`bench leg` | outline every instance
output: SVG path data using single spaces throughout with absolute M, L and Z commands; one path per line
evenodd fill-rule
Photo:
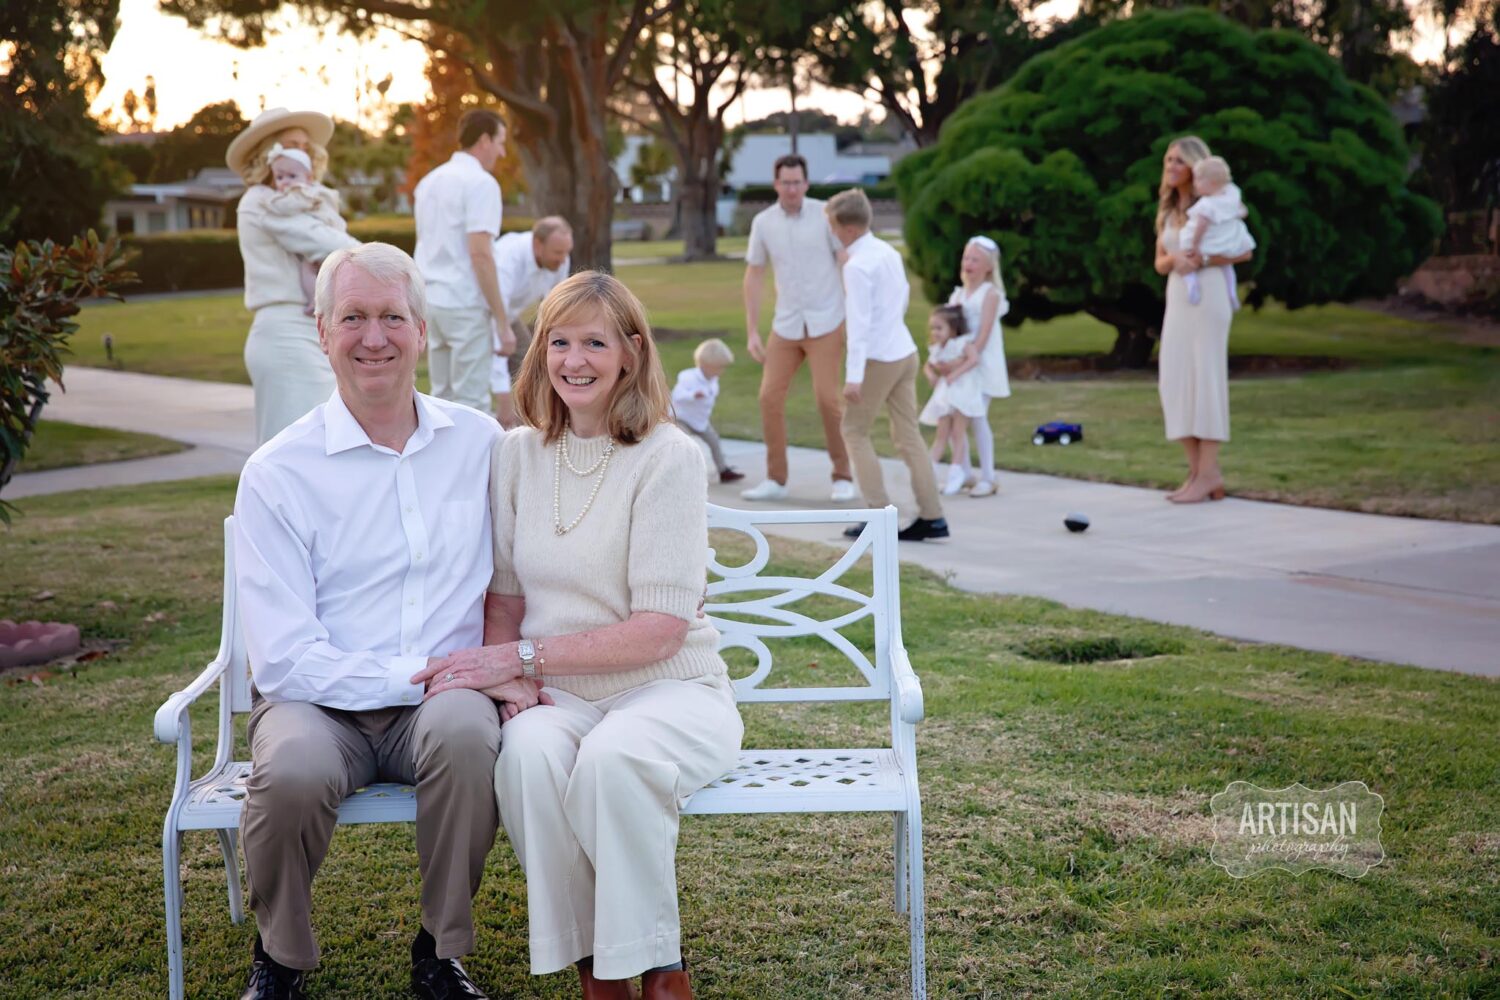
M 237 852 L 237 835 L 234 829 L 217 829 L 221 850 L 225 861 L 228 899 L 231 922 L 236 925 L 241 924 L 244 918 L 242 892 Z
M 906 912 L 908 907 L 907 896 L 908 882 L 906 813 L 897 811 L 894 815 L 894 853 L 895 865 L 894 888 L 895 911 L 899 914 Z
M 174 816 L 169 814 L 163 831 L 163 865 L 170 1000 L 183 1000 L 185 994 L 181 928 L 182 890 L 180 863 L 181 833 L 175 829 Z
M 925 1000 L 927 993 L 925 961 L 925 921 L 921 810 L 919 797 L 914 790 L 909 797 L 910 810 L 906 820 L 909 881 L 909 897 L 912 1000 Z

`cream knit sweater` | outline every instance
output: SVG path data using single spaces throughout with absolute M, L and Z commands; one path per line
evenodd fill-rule
M 706 469 L 698 445 L 672 424 L 660 424 L 636 446 L 617 445 L 591 508 L 574 529 L 562 536 L 555 535 L 553 502 L 557 452 L 535 429 L 517 429 L 497 441 L 491 461 L 491 500 L 494 535 L 493 594 L 525 597 L 521 636 L 538 640 L 625 622 L 634 612 L 657 612 L 681 618 L 690 625 L 682 647 L 674 656 L 642 668 L 600 674 L 553 676 L 538 666 L 545 685 L 596 701 L 661 678 L 687 679 L 727 673 L 717 649 L 718 631 L 696 614 L 707 581 Z M 561 523 L 568 526 L 583 507 L 598 475 L 579 477 L 564 464 L 561 470 Z M 568 438 L 573 466 L 587 471 L 599 460 L 609 439 L 602 435 L 591 439 Z

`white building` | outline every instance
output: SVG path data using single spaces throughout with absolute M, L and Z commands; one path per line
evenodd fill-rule
M 828 133 L 813 133 L 798 136 L 797 152 L 807 160 L 809 179 L 812 183 L 870 184 L 889 177 L 893 161 L 909 150 L 904 146 L 883 145 L 880 151 L 860 152 L 858 144 L 845 153 L 838 151 L 835 136 Z M 791 152 L 791 137 L 786 134 L 749 134 L 731 156 L 731 166 L 725 185 L 735 193 L 750 185 L 765 185 L 773 182 L 772 169 L 776 159 Z M 623 195 L 633 202 L 671 200 L 675 170 L 648 191 L 630 185 L 630 173 L 642 147 L 654 140 L 650 136 L 632 135 L 626 137 L 624 149 L 612 165 Z
M 190 180 L 164 184 L 132 184 L 127 195 L 106 202 L 103 223 L 119 235 L 183 232 L 188 230 L 225 228 L 230 224 L 231 210 L 245 189 L 243 181 L 228 168 L 206 168 Z

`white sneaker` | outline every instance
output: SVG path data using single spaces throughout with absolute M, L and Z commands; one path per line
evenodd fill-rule
M 944 496 L 951 496 L 960 493 L 963 489 L 966 471 L 964 468 L 955 464 L 949 467 L 941 492 Z
M 972 489 L 969 495 L 973 498 L 981 498 L 994 495 L 997 491 L 997 486 L 995 482 L 991 480 L 980 480 Z
M 758 501 L 784 500 L 790 495 L 787 487 L 772 480 L 768 479 L 755 486 L 742 491 L 740 495 L 743 499 Z
M 840 479 L 834 481 L 831 493 L 831 501 L 838 503 L 852 502 L 859 498 L 853 481 Z

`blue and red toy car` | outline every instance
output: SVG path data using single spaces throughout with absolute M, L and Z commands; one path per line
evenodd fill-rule
M 1064 446 L 1083 440 L 1083 429 L 1081 424 L 1062 422 L 1050 422 L 1037 427 L 1032 438 L 1033 444 L 1038 446 L 1050 443 L 1057 443 Z

